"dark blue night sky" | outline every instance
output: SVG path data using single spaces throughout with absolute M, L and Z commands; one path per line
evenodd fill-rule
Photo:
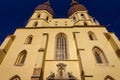
M 41 4 L 47 0 L 0 0 L 0 45 L 8 34 L 13 34 L 16 29 L 16 28 L 23 27 L 26 25 L 27 21 L 31 16 L 34 11 L 35 8 L 40 4 Z M 120 40 L 120 0 L 77 0 L 77 1 L 85 6 L 89 12 L 89 14 L 99 21 L 101 25 L 109 25 L 109 24 L 111 25 L 107 27 L 108 31 L 112 32 L 116 32 L 115 33 L 119 38 Z M 68 10 L 70 7 L 71 0 L 50 0 L 51 5 L 55 13 L 55 17 L 59 18 L 66 17 L 67 17 L 67 14 Z

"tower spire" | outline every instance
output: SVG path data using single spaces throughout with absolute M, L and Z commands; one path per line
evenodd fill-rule
M 35 9 L 36 10 L 45 10 L 49 12 L 50 14 L 54 15 L 54 12 L 50 5 L 51 5 L 50 2 L 50 0 L 46 0 L 43 4 L 38 5 Z
M 74 1 L 76 0 L 72 0 L 72 4 Z
M 50 0 L 47 0 L 47 3 L 50 3 Z
M 78 4 L 79 3 L 75 0 L 72 0 L 71 6 Z
M 50 0 L 47 1 L 50 2 Z
M 44 4 L 49 5 L 50 5 L 50 1 L 48 0 L 45 2 L 44 3 Z

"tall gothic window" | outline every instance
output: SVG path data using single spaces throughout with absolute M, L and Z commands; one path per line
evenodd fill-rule
M 10 80 L 21 80 L 19 76 L 17 75 L 14 76 L 9 79 Z
M 17 58 L 15 65 L 24 65 L 25 60 L 27 55 L 27 52 L 28 51 L 24 50 L 21 52 L 20 53 Z
M 107 63 L 107 61 L 103 52 L 100 48 L 96 47 L 93 48 L 93 53 L 96 59 L 96 62 L 99 63 Z
M 30 35 L 26 38 L 25 43 L 26 44 L 31 44 L 32 42 L 33 37 L 34 36 Z
M 63 60 L 67 59 L 67 39 L 65 34 L 61 33 L 59 33 L 56 37 L 56 59 L 59 60 Z
M 92 40 L 97 40 L 96 36 L 91 30 L 90 32 L 89 30 L 88 35 L 91 41 Z

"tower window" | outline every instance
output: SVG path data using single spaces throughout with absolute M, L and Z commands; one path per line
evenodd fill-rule
M 62 60 L 67 59 L 67 42 L 66 35 L 62 33 L 59 33 L 56 38 L 56 59 L 58 60 Z
M 84 24 L 85 25 L 87 26 L 88 25 L 85 21 Z
M 41 15 L 39 14 L 38 13 L 37 18 L 40 18 Z
M 36 27 L 37 27 L 38 23 L 37 21 L 35 22 L 34 22 L 33 26 Z
M 88 34 L 90 40 L 97 40 L 96 36 L 95 35 L 92 31 L 89 31 Z
M 76 17 L 73 17 L 73 22 L 76 22 Z
M 24 50 L 18 55 L 15 65 L 24 65 L 25 60 L 26 58 L 27 52 L 28 51 Z
M 31 44 L 32 42 L 33 37 L 34 36 L 30 35 L 26 38 L 25 43 L 26 44 Z
M 93 48 L 93 53 L 96 59 L 96 62 L 99 63 L 107 63 L 107 61 L 104 54 L 100 48 L 96 47 Z
M 85 15 L 83 14 L 81 14 L 82 19 L 85 19 Z
M 14 76 L 8 80 L 21 80 L 19 76 L 17 75 Z
M 47 22 L 49 19 L 48 15 L 46 18 Z
M 94 54 L 98 63 L 102 63 L 101 57 L 100 56 L 98 52 L 94 52 L 96 53 Z

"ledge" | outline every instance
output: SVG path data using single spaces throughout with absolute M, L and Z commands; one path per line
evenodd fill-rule
M 79 61 L 77 60 L 44 60 L 47 61 Z
M 45 50 L 44 48 L 41 48 L 37 51 L 42 52 L 46 51 Z
M 45 27 L 28 27 L 16 28 L 19 29 L 34 29 L 47 28 L 77 28 L 75 27 L 84 28 L 92 27 L 96 28 L 103 27 L 107 27 L 104 25 L 88 25 L 86 26 L 82 25 L 84 26 L 80 25 L 82 26 L 78 25 L 74 25 L 76 26 L 66 26 L 68 27 L 64 26 L 56 26 L 50 27 L 52 26 L 48 27 L 49 26 Z

